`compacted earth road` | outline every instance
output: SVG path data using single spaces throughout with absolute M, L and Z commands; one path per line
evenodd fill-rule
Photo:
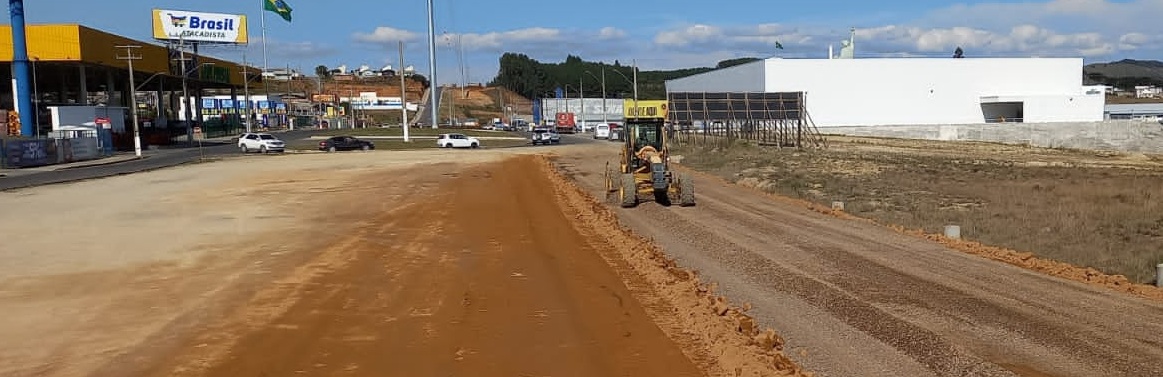
M 699 271 L 707 280 L 717 282 L 728 298 L 753 305 L 752 313 L 764 324 L 776 328 L 787 341 L 789 352 L 801 365 L 821 376 L 1157 376 L 1163 373 L 1163 303 L 1037 273 L 954 250 L 863 221 L 842 219 L 812 211 L 804 206 L 681 168 L 696 178 L 697 207 L 663 207 L 651 202 L 617 212 L 620 218 L 639 233 L 652 238 L 682 264 Z M 596 196 L 603 196 L 602 174 L 606 161 L 616 161 L 617 147 L 597 146 L 558 159 L 558 163 Z
M 603 204 L 602 170 L 618 154 L 614 143 L 566 143 L 574 145 L 499 150 L 342 153 L 231 159 L 97 180 L 0 192 L 0 224 L 5 230 L 0 257 L 0 376 L 429 376 L 762 376 L 789 375 L 844 376 L 1158 376 L 1163 368 L 1163 304 L 1000 264 L 862 222 L 831 217 L 696 173 L 698 206 L 666 208 L 649 202 L 627 210 Z

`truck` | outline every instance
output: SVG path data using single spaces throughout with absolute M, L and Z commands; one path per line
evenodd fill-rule
M 577 126 L 574 113 L 570 112 L 557 112 L 555 118 L 555 127 L 558 133 L 567 134 L 574 134 Z

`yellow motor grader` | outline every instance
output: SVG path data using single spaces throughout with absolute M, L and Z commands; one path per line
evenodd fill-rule
M 619 162 L 617 167 L 607 161 L 605 173 L 605 186 L 608 194 L 617 193 L 617 198 L 623 208 L 635 207 L 642 200 L 652 200 L 667 207 L 676 201 L 682 206 L 695 206 L 693 181 L 684 175 L 677 174 L 669 169 L 669 155 L 667 135 L 665 131 L 665 117 L 627 117 L 624 123 L 623 145 Z

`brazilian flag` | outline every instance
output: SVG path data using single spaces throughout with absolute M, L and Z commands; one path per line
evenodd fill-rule
M 264 9 L 275 13 L 282 17 L 282 18 L 288 22 L 292 22 L 292 8 L 283 0 L 264 0 Z

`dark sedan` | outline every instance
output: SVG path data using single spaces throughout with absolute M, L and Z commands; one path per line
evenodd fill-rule
M 368 150 L 375 149 L 375 145 L 370 141 L 362 140 L 349 136 L 337 136 L 324 140 L 319 143 L 319 150 L 331 152 L 347 150 Z

